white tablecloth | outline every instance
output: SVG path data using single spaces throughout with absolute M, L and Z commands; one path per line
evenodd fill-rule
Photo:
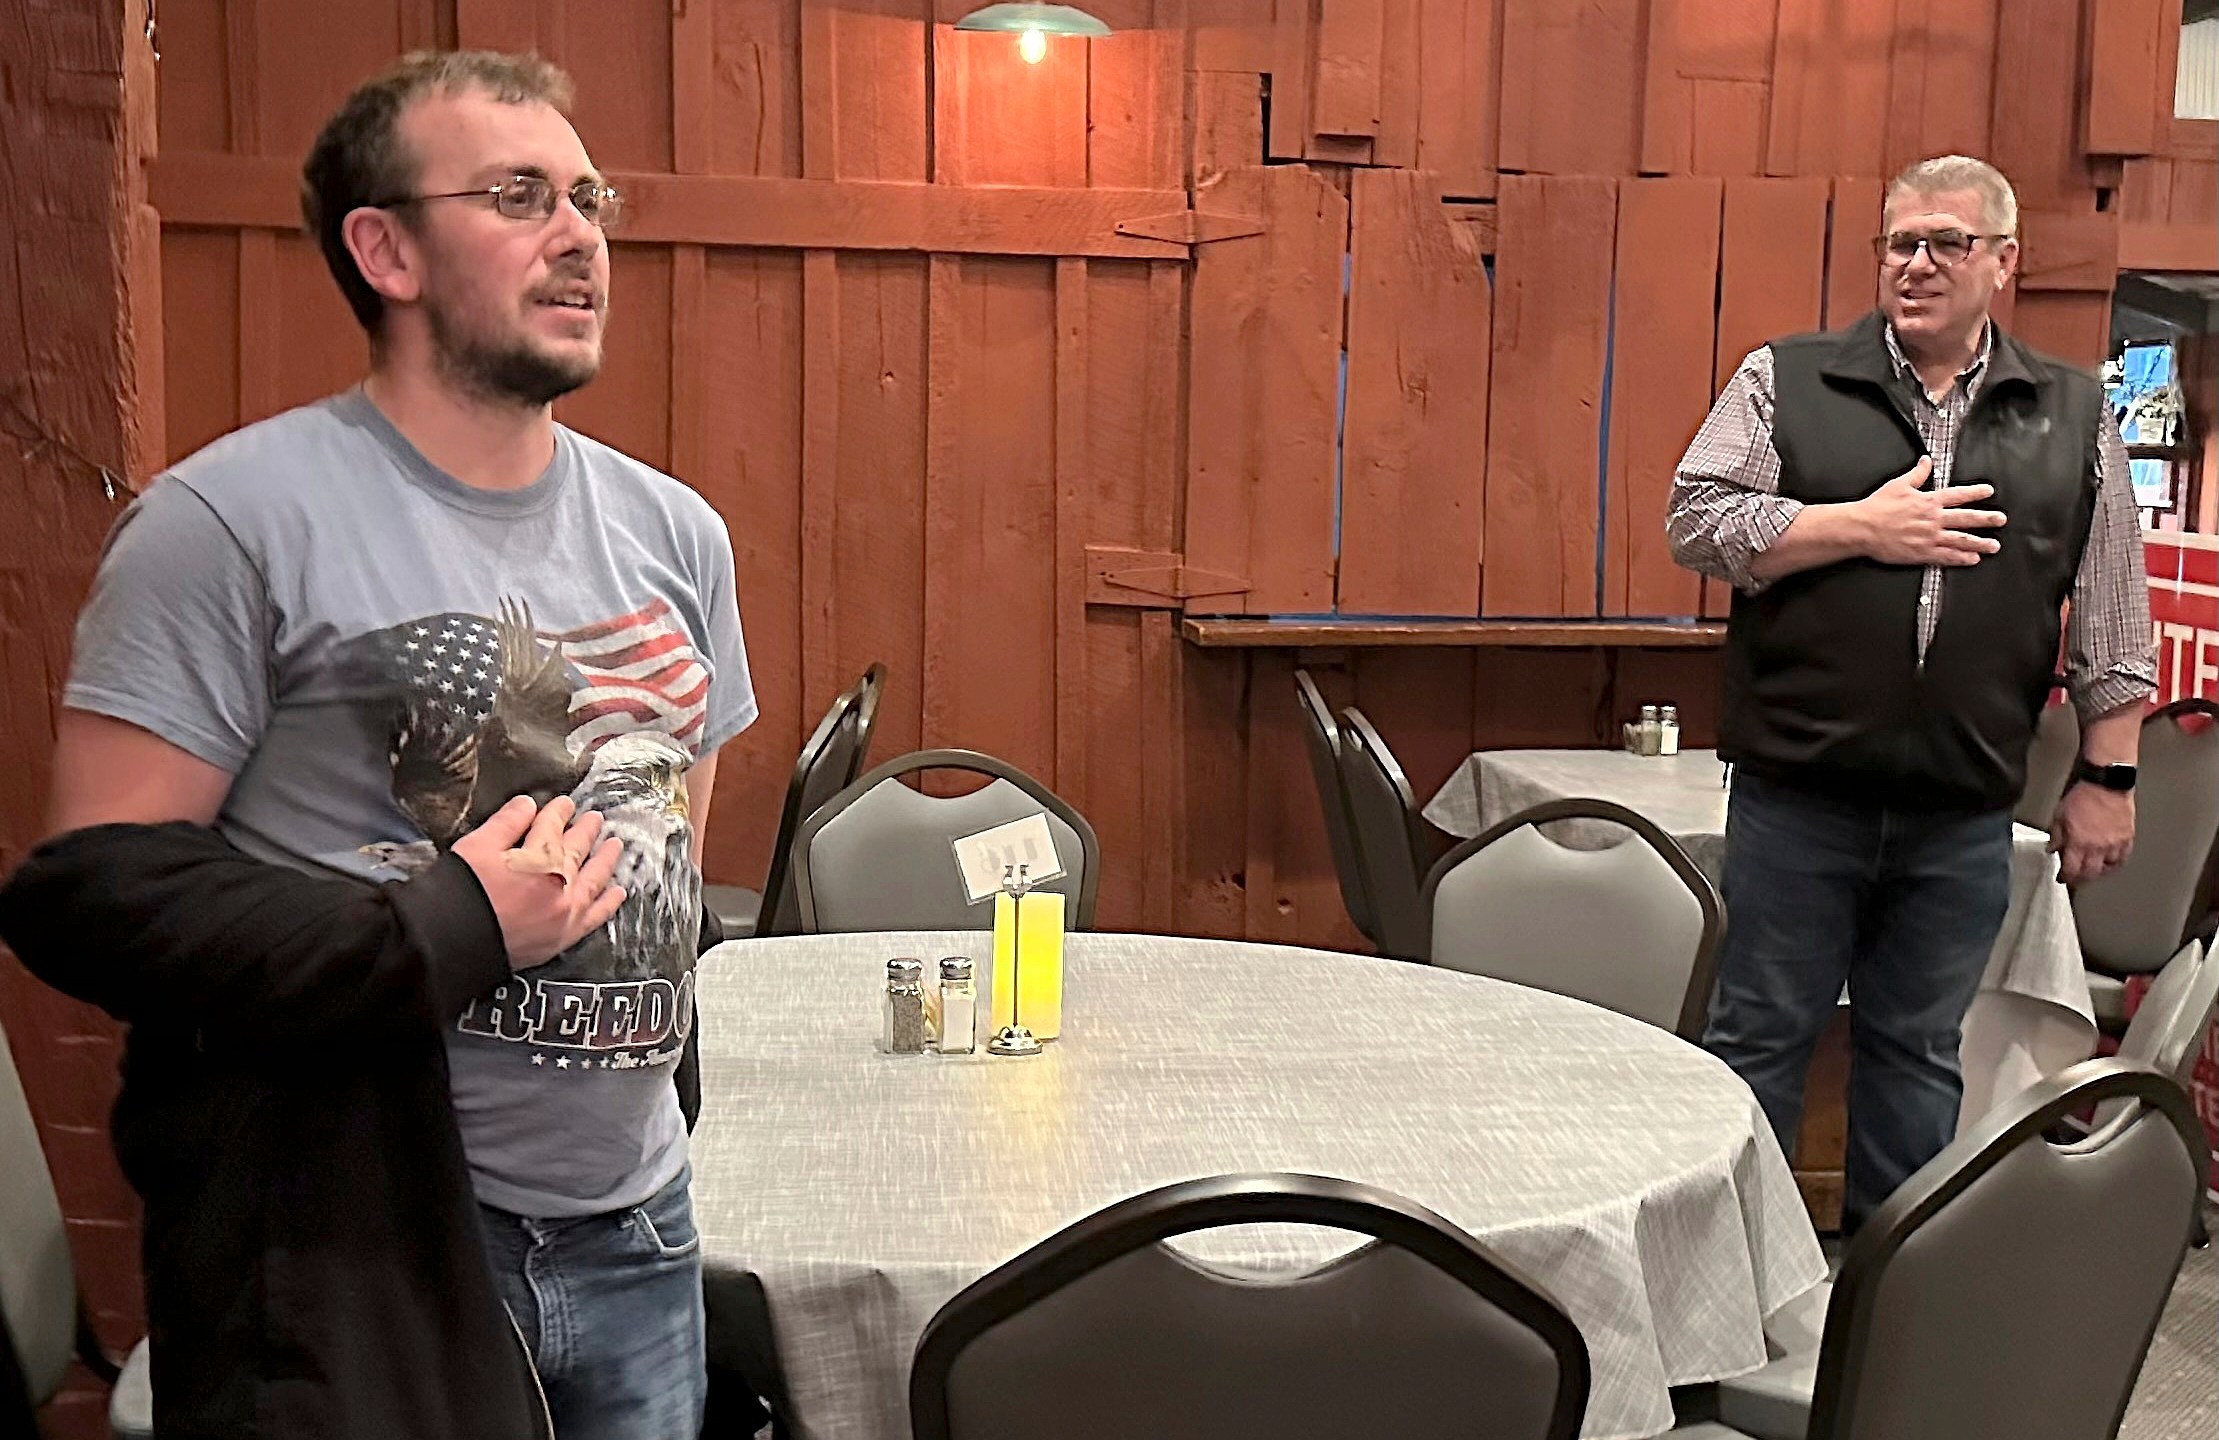
M 961 1287 L 1053 1232 L 1121 1198 L 1177 1180 L 1252 1169 L 1321 1173 L 1379 1185 L 1439 1211 L 1548 1285 L 1582 1328 L 1594 1362 L 1587 1437 L 1650 1437 L 1671 1427 L 1667 1386 L 1742 1373 L 1765 1362 L 1764 1322 L 1822 1279 L 1825 1265 L 1787 1165 L 1746 1087 L 1718 1062 L 1659 1030 L 1562 997 L 1449 971 L 1343 954 L 1157 936 L 1071 936 L 1064 1036 L 1036 1059 L 882 1055 L 874 1050 L 884 960 L 895 955 L 985 954 L 983 934 L 833 936 L 728 942 L 703 958 L 699 989 L 704 1110 L 693 1140 L 694 1199 L 707 1264 L 751 1270 L 762 1279 L 800 1433 L 812 1440 L 898 1440 L 905 1436 L 908 1363 L 926 1320 Z M 1212 1259 L 1298 1271 L 1346 1247 L 1349 1237 L 1299 1227 L 1245 1227 L 1193 1245 Z
M 2093 1054 L 2098 1033 L 2069 905 L 2042 831 L 2014 825 L 2012 900 L 1977 997 L 1966 1018 L 1962 1054 L 1966 1088 L 1961 1125 L 2039 1079 Z M 1712 750 L 1688 751 L 1674 757 L 1642 757 L 1620 750 L 1500 750 L 1471 755 L 1425 808 L 1426 819 L 1450 834 L 1472 837 L 1510 814 L 1548 800 L 1578 796 L 1613 800 L 1647 816 L 1676 840 L 1714 881 L 1722 871 L 1727 800 L 1723 766 Z M 1623 831 L 1574 823 L 1552 828 L 1553 837 L 1569 845 L 1608 845 Z

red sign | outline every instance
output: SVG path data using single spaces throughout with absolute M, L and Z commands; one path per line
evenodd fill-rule
M 2161 705 L 2190 695 L 2219 700 L 2219 535 L 2148 531 L 2144 536 L 2150 605 L 2159 672 L 2158 687 L 2152 703 Z

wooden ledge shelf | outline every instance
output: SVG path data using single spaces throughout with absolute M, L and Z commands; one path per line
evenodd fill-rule
M 1280 621 L 1246 618 L 1188 618 L 1181 623 L 1185 640 L 1203 648 L 1459 647 L 1587 648 L 1591 647 L 1714 648 L 1724 641 L 1726 626 L 1717 622 L 1480 620 L 1320 620 Z

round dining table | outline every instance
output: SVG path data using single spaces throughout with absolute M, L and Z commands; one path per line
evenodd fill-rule
M 988 934 L 939 931 L 729 941 L 703 956 L 698 979 L 702 1112 L 692 1140 L 693 1196 L 706 1266 L 753 1273 L 763 1288 L 796 1434 L 812 1440 L 902 1440 L 910 1360 L 925 1323 L 955 1292 L 1054 1232 L 1125 1197 L 1182 1179 L 1245 1171 L 1302 1171 L 1380 1186 L 1433 1209 L 1550 1290 L 1583 1332 L 1593 1365 L 1585 1437 L 1648 1437 L 1672 1428 L 1669 1387 L 1741 1374 L 1766 1363 L 1766 1323 L 1825 1278 L 1825 1261 L 1787 1165 L 1749 1090 L 1720 1063 L 1664 1031 L 1578 1001 L 1464 973 L 1349 954 L 1203 939 L 1092 933 L 1067 936 L 1062 1036 L 1034 1057 L 880 1053 L 885 961 L 966 954 L 987 971 Z M 1313 1268 L 1357 1242 L 1343 1231 L 1249 1225 L 1179 1241 L 1208 1262 L 1285 1276 Z

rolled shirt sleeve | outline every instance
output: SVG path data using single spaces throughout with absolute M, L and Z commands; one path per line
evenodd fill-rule
M 2146 698 L 2156 690 L 2157 668 L 2140 527 L 2125 447 L 2115 420 L 2107 411 L 2099 421 L 2095 458 L 2097 490 L 2090 530 L 2074 583 L 2067 626 L 2066 673 L 2068 691 L 2083 722 L 2120 707 Z
M 1744 359 L 1709 412 L 1676 470 L 1666 521 L 1667 538 L 1676 563 L 1752 594 L 1766 586 L 1749 572 L 1753 560 L 1775 542 L 1801 511 L 1803 503 L 1778 494 L 1781 463 L 1773 444 L 1774 402 L 1772 353 L 1762 346 Z

